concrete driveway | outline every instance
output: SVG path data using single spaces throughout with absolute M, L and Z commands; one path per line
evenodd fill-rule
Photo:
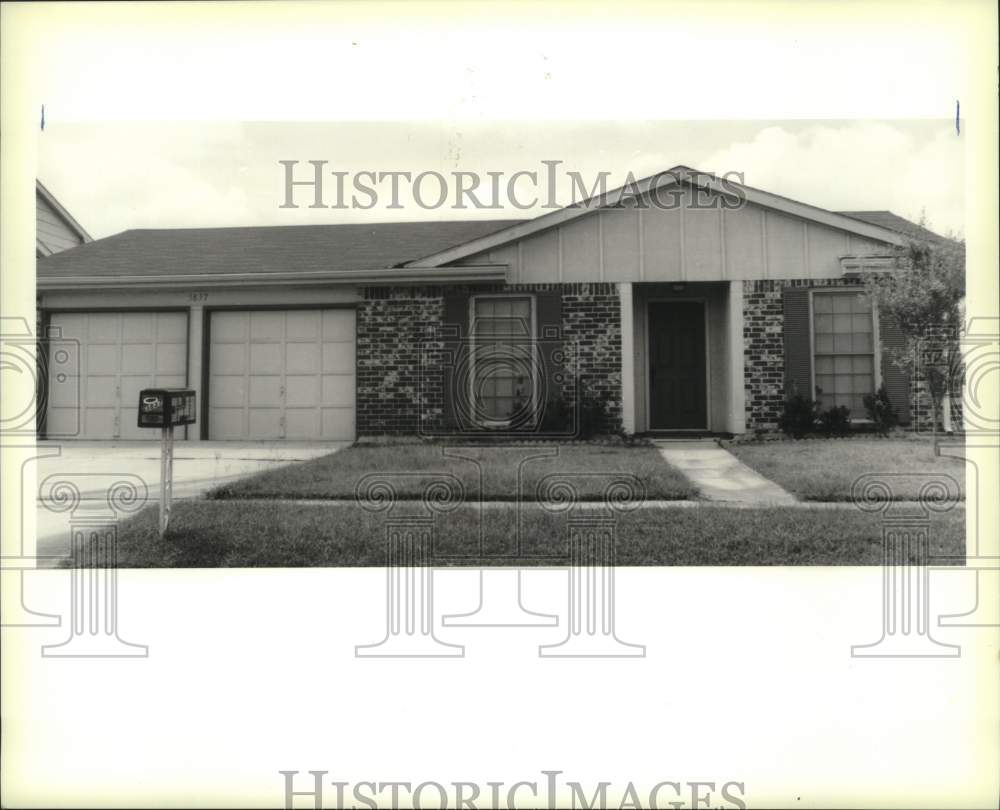
M 39 441 L 38 453 L 59 453 L 38 461 L 37 478 L 40 493 L 37 511 L 37 555 L 63 557 L 68 554 L 70 513 L 76 519 L 108 513 L 107 493 L 116 482 L 126 481 L 135 486 L 139 498 L 129 506 L 158 503 L 160 479 L 160 443 L 146 441 L 122 442 L 57 442 Z M 195 497 L 214 487 L 261 471 L 323 456 L 347 446 L 349 442 L 179 442 L 174 445 L 173 499 Z M 80 502 L 72 512 L 60 511 L 61 497 L 68 489 L 58 487 L 63 480 L 80 492 Z

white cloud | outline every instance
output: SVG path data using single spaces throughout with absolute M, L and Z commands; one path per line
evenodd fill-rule
M 914 220 L 925 210 L 931 227 L 939 231 L 963 231 L 962 139 L 944 122 L 750 122 L 744 121 L 482 122 L 399 122 L 281 123 L 63 124 L 51 127 L 41 137 L 39 177 L 96 238 L 131 228 L 199 227 L 467 217 L 524 217 L 543 211 L 472 211 L 375 208 L 371 210 L 283 209 L 283 171 L 277 160 L 327 159 L 331 170 L 473 171 L 483 176 L 488 171 L 543 170 L 542 159 L 563 159 L 562 171 L 578 171 L 590 185 L 602 170 L 611 173 L 611 187 L 632 171 L 638 178 L 683 163 L 714 172 L 743 171 L 747 184 L 830 210 L 889 210 Z M 559 200 L 569 201 L 569 183 L 562 181 Z
M 705 159 L 708 171 L 743 171 L 746 184 L 832 210 L 888 210 L 915 221 L 925 212 L 929 226 L 938 232 L 964 231 L 963 180 L 963 141 L 948 124 L 940 124 L 931 135 L 923 131 L 927 127 L 909 128 L 902 124 L 875 122 L 805 124 L 797 130 L 785 125 L 764 127 L 754 138 L 725 147 Z

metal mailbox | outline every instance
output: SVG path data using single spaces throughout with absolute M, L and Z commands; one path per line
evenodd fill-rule
M 179 388 L 157 388 L 141 390 L 139 398 L 138 419 L 138 428 L 161 428 L 161 464 L 160 487 L 159 531 L 161 538 L 168 529 L 172 504 L 173 453 L 174 427 L 194 424 L 196 420 L 196 396 L 194 390 Z
M 162 428 L 194 424 L 196 420 L 196 396 L 194 390 L 178 388 L 158 388 L 154 389 L 145 389 L 140 392 L 138 414 L 138 428 Z

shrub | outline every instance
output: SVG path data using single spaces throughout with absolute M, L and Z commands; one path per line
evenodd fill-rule
M 558 434 L 566 430 L 567 425 L 571 424 L 572 414 L 571 406 L 563 396 L 558 395 L 547 400 L 539 425 L 539 431 L 548 434 Z
M 881 385 L 875 395 L 866 395 L 863 400 L 868 418 L 872 421 L 875 431 L 884 436 L 888 435 L 889 431 L 898 425 L 899 421 L 898 410 L 891 405 L 885 386 Z
M 794 438 L 799 438 L 813 431 L 819 414 L 819 403 L 797 393 L 785 400 L 782 414 L 779 420 L 780 429 L 786 434 Z
M 544 433 L 562 434 L 576 421 L 576 430 L 572 438 L 589 439 L 599 435 L 606 435 L 612 432 L 609 428 L 609 395 L 605 392 L 596 395 L 584 393 L 574 414 L 574 406 L 562 395 L 556 395 L 547 401 L 538 428 Z
M 590 395 L 584 395 L 581 400 L 579 410 L 579 425 L 578 438 L 587 439 L 599 435 L 612 433 L 609 429 L 608 404 L 610 397 L 605 391 L 596 396 Z
M 846 406 L 834 406 L 823 411 L 819 417 L 819 421 L 822 432 L 828 435 L 843 436 L 849 432 L 850 428 L 850 409 Z

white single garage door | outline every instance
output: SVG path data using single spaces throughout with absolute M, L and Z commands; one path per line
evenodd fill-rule
M 61 330 L 62 339 L 79 342 L 79 362 L 69 366 L 50 364 L 46 431 L 49 435 L 94 439 L 159 439 L 159 430 L 137 428 L 137 411 L 140 390 L 149 387 L 185 387 L 187 380 L 187 314 L 182 312 L 85 312 L 81 313 L 52 313 L 49 326 Z
M 353 440 L 355 428 L 355 312 L 349 309 L 305 310 L 218 311 L 211 314 L 210 333 L 209 439 Z

